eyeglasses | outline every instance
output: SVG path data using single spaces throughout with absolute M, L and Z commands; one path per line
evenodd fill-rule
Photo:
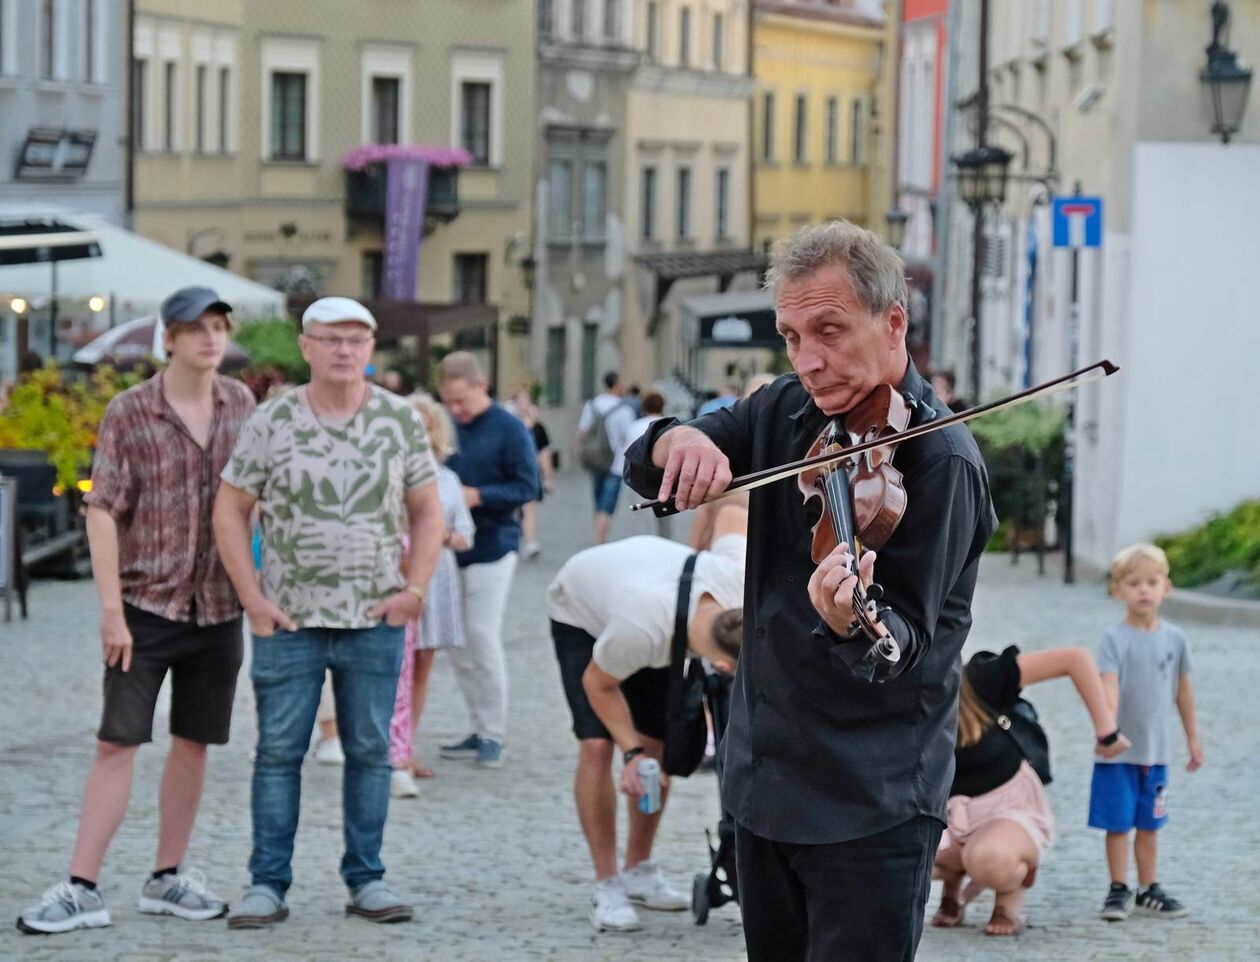
M 306 338 L 334 350 L 344 346 L 353 349 L 361 348 L 372 342 L 373 336 L 334 337 L 320 336 L 306 334 Z

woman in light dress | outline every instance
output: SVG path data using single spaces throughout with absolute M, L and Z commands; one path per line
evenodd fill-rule
M 419 793 L 415 779 L 433 777 L 434 773 L 413 757 L 414 735 L 424 708 L 435 650 L 442 648 L 461 647 L 464 643 L 460 584 L 455 552 L 470 549 L 474 535 L 474 524 L 464 501 L 462 486 L 457 475 L 444 464 L 455 451 L 455 431 L 449 415 L 439 402 L 427 394 L 416 394 L 411 399 L 426 427 L 432 451 L 439 465 L 437 481 L 446 527 L 444 545 L 430 581 L 421 619 L 408 625 L 391 729 L 390 757 L 393 768 L 391 790 L 394 797 L 414 797 Z

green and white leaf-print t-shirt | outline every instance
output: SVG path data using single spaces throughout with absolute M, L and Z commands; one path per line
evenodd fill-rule
M 306 402 L 304 389 L 293 389 L 259 406 L 242 427 L 233 454 L 221 475 L 223 481 L 258 498 L 262 531 L 261 590 L 301 627 L 366 628 L 379 623 L 367 614 L 374 605 L 406 585 L 400 566 L 406 524 L 405 491 L 436 481 L 436 466 L 420 416 L 407 401 L 373 385 L 365 402 L 351 419 L 322 424 Z

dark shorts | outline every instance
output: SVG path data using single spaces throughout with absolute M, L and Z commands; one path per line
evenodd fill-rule
M 1155 831 L 1163 827 L 1168 818 L 1167 799 L 1168 776 L 1166 765 L 1145 766 L 1125 763 L 1095 763 L 1092 773 L 1088 825 L 1112 833 L 1126 833 L 1135 828 L 1146 831 Z
M 611 515 L 615 513 L 622 484 L 622 477 L 616 473 L 608 472 L 608 473 L 592 475 L 593 491 L 596 512 Z
M 595 639 L 582 629 L 551 620 L 551 629 L 565 694 L 573 717 L 573 732 L 578 739 L 602 739 L 611 740 L 611 736 L 590 705 L 582 683 L 584 673 L 591 660 Z M 641 670 L 623 681 L 620 686 L 629 706 L 636 731 L 650 738 L 665 740 L 669 685 L 669 668 Z
M 126 604 L 123 612 L 133 643 L 130 669 L 124 673 L 119 666 L 105 668 L 103 685 L 104 701 L 98 740 L 128 746 L 151 742 L 155 704 L 167 672 L 171 673 L 170 734 L 204 744 L 227 744 L 237 677 L 243 658 L 243 631 L 240 617 L 212 627 L 172 621 Z

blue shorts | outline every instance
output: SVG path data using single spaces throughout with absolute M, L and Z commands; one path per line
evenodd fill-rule
M 613 515 L 615 511 L 622 484 L 621 476 L 612 472 L 601 474 L 592 474 L 595 512 Z
M 1125 833 L 1135 828 L 1146 831 L 1156 831 L 1167 822 L 1167 768 L 1163 765 L 1142 766 L 1133 764 L 1096 762 L 1093 769 L 1088 822 L 1090 827 L 1116 833 Z

